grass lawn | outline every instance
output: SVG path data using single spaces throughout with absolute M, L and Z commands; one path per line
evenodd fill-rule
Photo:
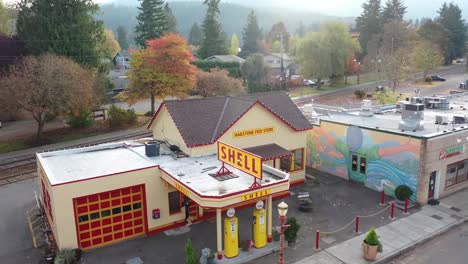
M 116 130 L 134 128 L 142 126 L 147 124 L 150 118 L 151 117 L 140 116 L 136 124 L 135 125 L 131 125 L 117 129 L 111 129 L 107 122 L 101 121 L 97 121 L 95 125 L 89 128 L 79 129 L 65 128 L 49 131 L 43 133 L 44 143 L 39 145 L 35 144 L 33 137 L 29 137 L 21 138 L 5 141 L 0 141 L 0 153 L 4 153 L 21 150 L 42 145 L 64 142 L 90 137 L 111 132 Z

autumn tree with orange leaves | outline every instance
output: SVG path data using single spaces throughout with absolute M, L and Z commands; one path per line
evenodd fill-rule
M 129 103 L 133 104 L 140 100 L 151 98 L 151 113 L 154 114 L 155 108 L 155 99 L 163 99 L 168 96 L 185 97 L 187 93 L 195 84 L 196 68 L 189 63 L 193 60 L 193 56 L 189 49 L 186 40 L 177 34 L 171 33 L 157 39 L 148 40 L 146 48 L 136 52 L 132 55 L 131 68 L 128 76 L 130 81 L 129 88 L 120 96 Z

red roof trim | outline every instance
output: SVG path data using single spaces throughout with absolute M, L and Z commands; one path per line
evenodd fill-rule
M 122 171 L 110 174 L 102 175 L 85 179 L 83 179 L 72 181 L 62 183 L 51 185 L 52 186 L 57 186 L 74 183 L 85 181 L 99 179 L 97 178 L 102 178 L 110 176 L 118 175 L 126 173 L 138 171 L 153 168 L 158 168 L 159 166 L 160 165 L 155 165 L 153 166 L 152 166 L 136 169 L 126 171 Z
M 256 190 L 260 188 L 250 189 L 249 189 L 237 192 L 231 193 L 224 195 L 218 196 L 206 195 L 202 195 L 197 192 L 190 187 L 174 178 L 173 176 L 162 168 L 160 167 L 159 169 L 174 180 L 198 196 L 202 198 L 212 198 L 217 199 L 224 198 L 237 195 L 239 194 L 246 193 Z M 262 186 L 261 188 L 269 187 L 281 184 L 287 182 L 289 182 L 289 179 L 285 179 L 280 181 Z

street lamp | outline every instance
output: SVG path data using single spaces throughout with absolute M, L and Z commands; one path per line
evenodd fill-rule
M 354 60 L 355 64 L 357 61 L 358 66 L 357 75 L 357 84 L 360 84 L 360 68 L 361 62 L 360 62 L 355 59 Z
M 284 232 L 287 228 L 289 226 L 285 225 L 286 216 L 288 209 L 288 205 L 283 201 L 277 206 L 278 210 L 278 213 L 280 217 L 280 221 L 281 227 L 280 225 L 281 230 L 280 243 L 280 255 L 279 264 L 284 264 L 284 240 L 285 240 L 284 236 Z

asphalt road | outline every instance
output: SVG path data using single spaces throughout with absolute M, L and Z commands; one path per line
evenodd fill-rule
M 465 224 L 429 241 L 413 250 L 392 261 L 388 262 L 388 264 L 443 264 L 441 263 L 450 264 L 461 264 L 468 263 L 468 223 Z

